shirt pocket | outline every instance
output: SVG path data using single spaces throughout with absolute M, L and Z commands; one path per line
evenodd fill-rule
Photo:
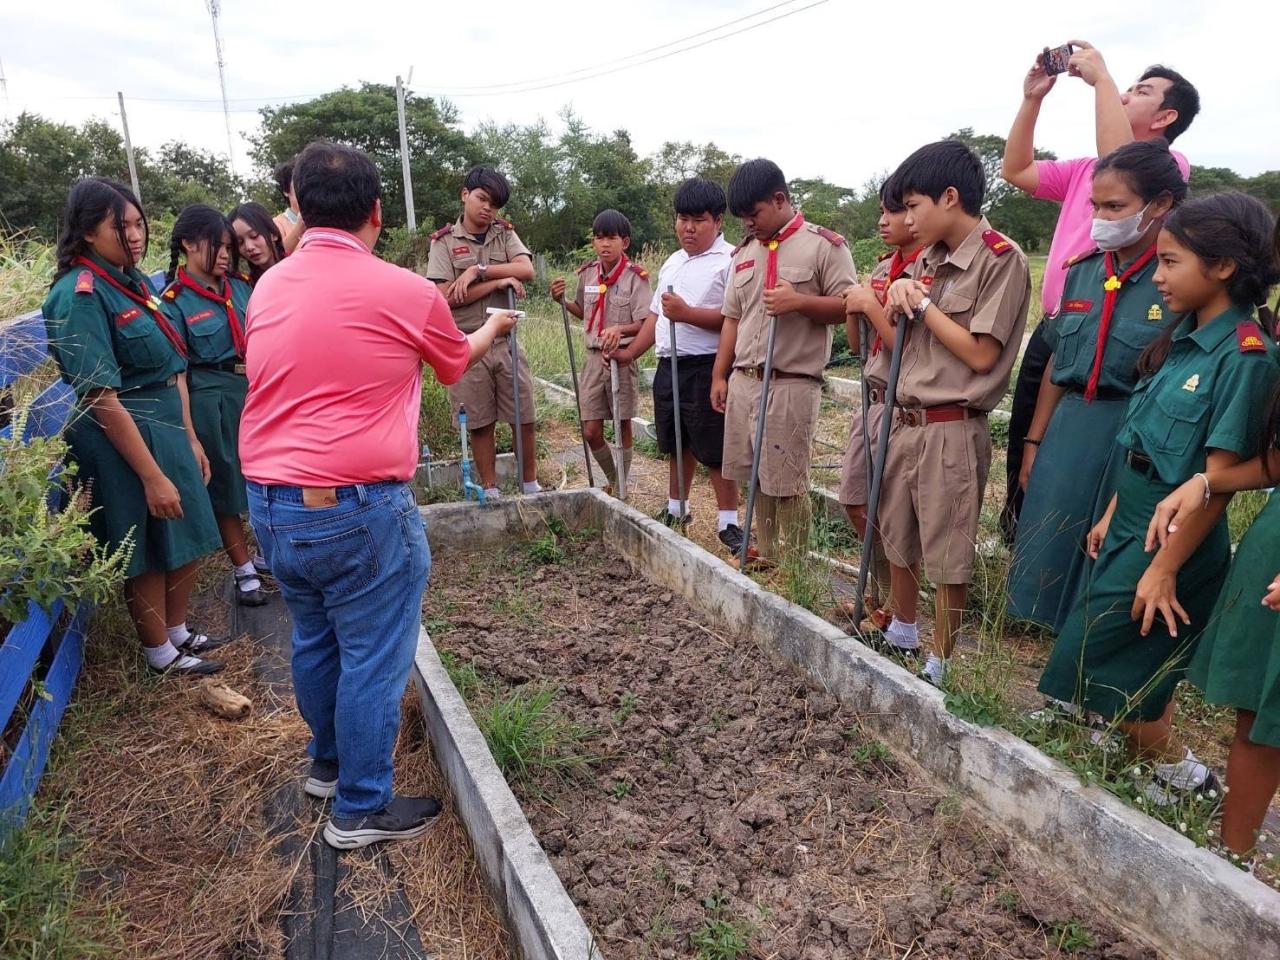
M 1137 379 L 1137 362 L 1142 352 L 1160 333 L 1160 327 L 1155 325 L 1139 326 L 1132 324 L 1121 324 L 1110 331 L 1105 354 L 1105 365 L 1112 378 L 1119 383 L 1132 385 Z
M 192 357 L 199 360 L 215 360 L 232 349 L 230 334 L 225 317 L 211 311 L 201 311 L 188 321 L 187 329 Z
M 606 299 L 607 315 L 607 325 L 631 324 L 632 299 L 630 295 L 617 295 L 610 293 Z
M 164 365 L 171 355 L 171 348 L 155 321 L 139 311 L 138 315 L 125 319 L 130 310 L 116 317 L 116 342 L 121 366 L 144 370 L 156 369 Z
M 799 293 L 810 295 L 820 295 L 815 276 L 815 270 L 811 267 L 788 266 L 778 268 L 778 280 L 787 282 Z
M 1054 369 L 1067 369 L 1074 364 L 1084 341 L 1088 338 L 1086 332 L 1082 330 L 1087 314 L 1081 313 L 1060 314 L 1054 322 L 1053 328 L 1056 345 L 1054 349 Z
M 974 303 L 974 297 L 954 290 L 948 290 L 941 295 L 937 301 L 938 308 L 954 322 L 968 330 Z
M 1209 391 L 1193 392 L 1187 390 L 1166 388 L 1155 395 L 1155 403 L 1163 419 L 1152 426 L 1151 432 L 1156 452 L 1174 456 L 1184 456 L 1196 442 L 1202 443 L 1210 402 Z

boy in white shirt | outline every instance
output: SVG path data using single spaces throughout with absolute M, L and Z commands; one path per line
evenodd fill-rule
M 633 362 L 656 343 L 659 364 L 654 383 L 655 418 L 660 452 L 670 455 L 668 505 L 656 518 L 678 529 L 688 524 L 692 516 L 680 502 L 677 470 L 683 470 L 684 490 L 690 489 L 698 462 L 707 468 L 718 503 L 718 536 L 732 556 L 740 551 L 743 533 L 738 523 L 738 491 L 736 482 L 721 476 L 725 416 L 713 409 L 710 400 L 712 372 L 723 318 L 721 312 L 733 249 L 724 239 L 721 230 L 728 199 L 719 185 L 699 177 L 682 182 L 674 197 L 675 231 L 681 247 L 661 267 L 649 314 L 637 337 L 625 348 L 618 348 L 619 338 L 606 329 L 603 356 L 624 363 Z M 671 371 L 671 323 L 676 323 L 683 464 L 675 463 L 675 423 Z

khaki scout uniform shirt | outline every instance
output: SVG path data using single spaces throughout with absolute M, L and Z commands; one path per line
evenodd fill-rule
M 594 350 L 600 348 L 601 338 L 598 331 L 599 318 L 592 324 L 593 311 L 601 295 L 605 296 L 604 327 L 642 322 L 647 318 L 652 294 L 647 271 L 637 263 L 629 260 L 614 283 L 602 295 L 600 277 L 600 262 L 596 259 L 579 268 L 575 302 L 583 312 L 583 322 L 586 329 L 585 340 L 587 349 Z
M 843 237 L 815 224 L 805 222 L 798 231 L 777 246 L 777 279 L 790 283 L 800 295 L 839 296 L 857 280 L 852 258 Z M 739 319 L 734 368 L 757 368 L 765 363 L 768 326 L 763 297 L 768 250 L 766 244 L 754 238 L 736 251 L 725 293 L 723 316 Z M 799 312 L 780 314 L 773 364 L 776 371 L 807 376 L 820 382 L 830 356 L 833 326 L 814 322 Z
M 460 216 L 456 222 L 439 230 L 432 234 L 426 276 L 432 282 L 452 282 L 468 268 L 479 263 L 510 263 L 520 256 L 533 256 L 529 250 L 518 237 L 511 223 L 496 218 L 482 239 L 466 233 Z M 467 305 L 450 305 L 455 323 L 465 333 L 475 332 L 485 323 L 488 308 L 508 309 L 507 291 L 503 289 Z
M 950 252 L 939 243 L 929 248 L 917 259 L 911 276 L 925 284 L 932 301 L 949 319 L 975 334 L 988 334 L 1000 342 L 1004 349 L 993 369 L 984 375 L 973 370 L 930 333 L 923 323 L 912 322 L 904 348 L 896 399 L 903 407 L 927 407 L 956 404 L 986 413 L 995 408 L 1007 391 L 1011 369 L 1018 355 L 1031 295 L 1030 277 L 1026 257 L 1018 246 L 992 229 L 984 216 L 957 249 Z

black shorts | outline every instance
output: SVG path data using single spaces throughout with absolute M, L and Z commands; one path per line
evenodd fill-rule
M 723 457 L 725 417 L 712 408 L 710 397 L 715 354 L 681 356 L 678 363 L 682 442 L 684 451 L 692 454 L 698 462 L 710 467 L 720 467 Z M 670 358 L 660 358 L 653 386 L 656 431 L 659 450 L 665 454 L 675 454 L 675 427 Z

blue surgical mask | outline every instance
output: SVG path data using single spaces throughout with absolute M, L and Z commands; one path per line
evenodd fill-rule
M 1146 230 L 1141 224 L 1149 206 L 1148 203 L 1138 212 L 1131 216 L 1116 220 L 1093 219 L 1091 229 L 1091 238 L 1103 251 L 1116 251 L 1132 245 L 1140 239 Z

